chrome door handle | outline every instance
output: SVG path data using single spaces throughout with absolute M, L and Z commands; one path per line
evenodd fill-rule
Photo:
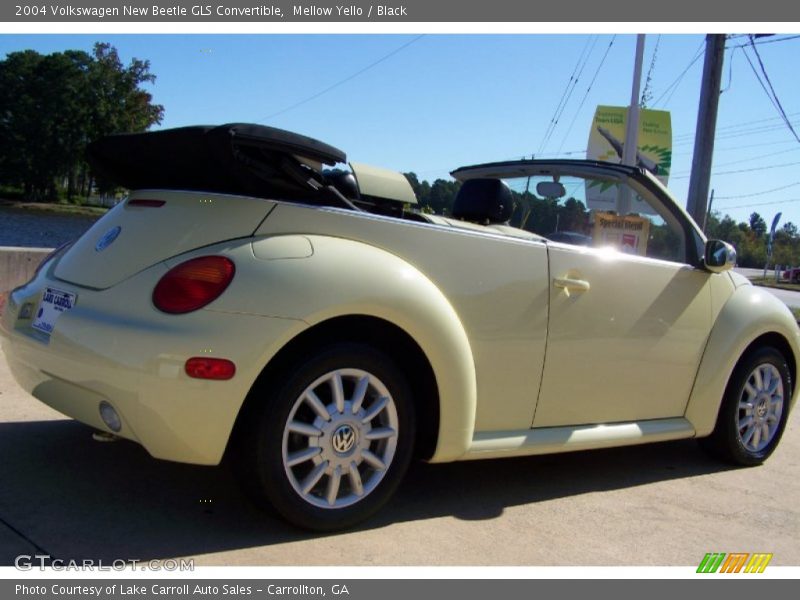
M 585 280 L 569 278 L 564 277 L 562 278 L 555 278 L 554 283 L 555 287 L 564 289 L 567 296 L 569 297 L 571 291 L 580 292 L 585 292 L 590 290 L 590 283 Z

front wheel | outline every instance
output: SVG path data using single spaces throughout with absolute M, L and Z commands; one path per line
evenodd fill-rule
M 788 406 L 792 391 L 791 376 L 784 356 L 774 347 L 762 347 L 745 357 L 736 368 L 726 391 L 715 428 L 711 436 L 701 441 L 711 453 L 729 462 L 747 466 L 759 464 L 768 458 L 778 445 L 787 420 Z
M 349 527 L 369 517 L 389 499 L 401 481 L 412 456 L 414 433 L 413 405 L 405 375 L 380 351 L 361 344 L 339 344 L 328 348 L 298 364 L 274 392 L 266 394 L 258 417 L 254 421 L 239 458 L 245 468 L 247 488 L 268 501 L 288 521 L 305 528 L 324 531 Z

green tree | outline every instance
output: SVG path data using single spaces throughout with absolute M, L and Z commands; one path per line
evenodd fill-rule
M 431 186 L 428 196 L 427 204 L 436 214 L 447 215 L 452 214 L 452 209 L 455 197 L 460 186 L 458 182 L 441 179 L 437 179 Z
M 25 196 L 33 199 L 42 192 L 42 178 L 46 187 L 48 175 L 52 174 L 43 148 L 46 143 L 42 139 L 51 127 L 45 127 L 44 113 L 49 111 L 47 104 L 52 96 L 47 94 L 44 60 L 43 56 L 31 50 L 9 54 L 6 59 L 0 62 L 0 181 L 9 185 L 23 187 Z
M 80 174 L 83 189 L 87 188 L 85 149 L 90 140 L 112 133 L 143 131 L 162 120 L 164 108 L 153 103 L 151 95 L 139 86 L 155 81 L 147 61 L 133 59 L 127 67 L 122 64 L 115 49 L 107 44 L 95 44 L 93 54 L 74 50 L 43 55 L 31 50 L 12 53 L 0 62 L 0 183 L 21 187 L 26 198 L 34 200 L 56 199 L 58 187 L 64 187 L 69 198 L 74 195 Z
M 420 182 L 416 173 L 412 172 L 403 173 L 410 184 L 419 204 L 420 208 L 427 208 L 431 210 L 429 201 L 431 185 L 426 181 Z
M 559 206 L 558 217 L 558 231 L 570 231 L 585 234 L 588 223 L 588 212 L 582 202 L 571 197 L 566 200 L 563 205 Z
M 510 222 L 512 226 L 524 229 L 526 228 L 528 220 L 533 212 L 536 202 L 540 200 L 527 190 L 522 193 L 512 190 L 513 210 Z
M 707 224 L 707 234 L 710 239 L 719 239 L 729 243 L 740 252 L 746 238 L 746 234 L 730 216 L 726 216 L 720 220 L 717 213 L 712 213 L 709 217 Z
M 411 186 L 416 196 L 420 188 L 420 183 L 417 175 L 413 172 L 407 172 L 403 174 Z
M 94 46 L 93 60 L 88 75 L 88 99 L 90 103 L 93 131 L 89 132 L 95 137 L 120 132 L 138 132 L 147 130 L 151 125 L 162 122 L 164 106 L 152 104 L 152 94 L 140 88 L 142 84 L 155 82 L 156 78 L 150 71 L 150 62 L 133 58 L 127 67 L 123 65 L 115 48 L 109 44 L 99 43 Z
M 767 226 L 764 220 L 757 212 L 753 212 L 750 216 L 749 220 L 749 224 L 750 228 L 754 234 L 758 238 L 762 237 L 766 234 L 767 230 Z
M 649 239 L 647 249 L 647 256 L 667 260 L 679 260 L 678 254 L 682 241 L 679 235 L 669 226 L 665 224 L 656 225 L 654 223 L 650 228 Z
M 800 264 L 800 238 L 798 228 L 791 222 L 786 222 L 784 226 L 776 231 L 773 246 L 773 252 L 772 263 L 787 266 L 792 266 Z

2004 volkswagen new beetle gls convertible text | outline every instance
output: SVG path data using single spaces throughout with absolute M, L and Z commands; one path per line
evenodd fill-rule
M 776 448 L 795 400 L 800 329 L 785 305 L 731 271 L 736 255 L 726 243 L 707 239 L 654 176 L 642 169 L 601 162 L 565 160 L 500 162 L 456 169 L 452 174 L 461 184 L 449 217 L 416 211 L 413 190 L 403 175 L 347 161 L 343 152 L 310 138 L 256 125 L 232 124 L 107 137 L 89 146 L 95 174 L 134 191 L 79 239 L 48 257 L 32 280 L 10 294 L 2 319 L 2 345 L 12 373 L 25 390 L 52 407 L 99 430 L 138 442 L 156 458 L 211 466 L 228 457 L 249 492 L 301 527 L 324 530 L 350 526 L 373 514 L 393 494 L 413 457 L 437 462 L 561 452 L 694 437 L 719 458 L 743 465 L 761 464 Z M 519 215 L 528 206 L 565 207 L 559 231 L 537 231 L 537 215 Z M 582 209 L 586 190 L 596 187 L 618 193 L 615 212 Z M 638 234 L 634 241 L 608 233 L 607 224 Z

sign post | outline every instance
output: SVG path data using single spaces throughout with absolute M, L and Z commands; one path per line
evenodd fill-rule
M 765 280 L 769 263 L 771 262 L 773 250 L 773 243 L 776 229 L 779 221 L 783 213 L 779 212 L 775 216 L 772 223 L 767 243 L 767 257 L 764 269 L 763 277 Z M 777 271 L 776 273 L 776 279 L 778 278 Z
M 640 106 L 639 99 L 645 35 L 640 33 L 637 37 L 630 107 L 628 111 L 624 145 L 622 155 L 622 164 L 632 166 L 637 163 Z M 617 214 L 624 216 L 630 212 L 631 204 L 631 190 L 626 186 L 620 186 L 618 190 L 617 207 Z

